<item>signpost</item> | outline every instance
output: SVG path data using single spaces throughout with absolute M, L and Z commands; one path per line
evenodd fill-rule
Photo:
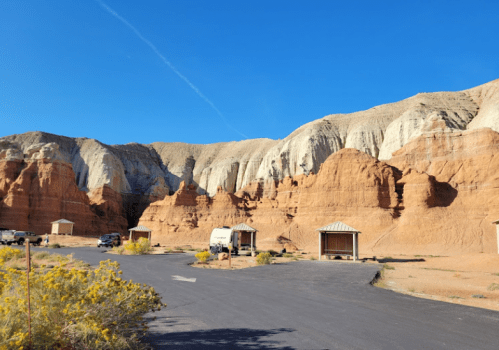
M 229 252 L 229 268 L 231 268 L 231 260 L 232 250 L 232 246 L 230 245 L 228 246 Z
M 26 252 L 27 272 L 27 293 L 28 313 L 28 324 L 29 342 L 30 346 L 29 346 L 31 349 L 31 322 L 30 301 L 30 293 L 29 284 L 30 264 L 30 243 L 29 238 L 25 240 L 26 244 Z

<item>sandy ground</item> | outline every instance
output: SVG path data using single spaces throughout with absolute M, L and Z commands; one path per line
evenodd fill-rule
M 401 256 L 379 257 L 380 262 L 386 264 L 383 274 L 383 279 L 378 282 L 377 286 L 393 290 L 402 293 L 419 297 L 499 311 L 499 254 L 469 254 L 468 255 L 446 256 Z
M 495 310 L 499 311 L 499 254 L 469 254 L 467 255 L 445 256 L 400 255 L 378 256 L 378 262 L 387 266 L 383 273 L 384 277 L 378 282 L 377 286 L 413 296 Z M 98 237 L 61 236 L 49 235 L 50 244 L 57 243 L 67 247 L 88 246 L 96 246 Z M 257 266 L 255 258 L 250 256 L 246 256 L 247 251 L 241 251 L 238 257 L 233 256 L 230 269 L 239 269 Z M 277 257 L 272 260 L 272 264 L 290 263 L 300 260 L 318 259 L 317 255 L 304 252 L 295 252 L 292 257 Z M 201 268 L 229 269 L 229 264 L 227 260 L 222 261 L 214 260 L 206 264 L 193 264 L 192 267 Z M 178 251 L 179 246 L 154 247 L 153 254 L 166 254 L 169 250 Z M 192 246 L 183 246 L 184 254 L 196 254 Z M 335 261 L 331 260 L 330 263 L 354 263 L 350 261 L 344 260 Z M 361 256 L 360 258 L 372 258 L 372 256 Z M 366 263 L 375 263 L 370 260 Z
M 225 269 L 242 269 L 257 266 L 256 257 L 247 256 L 245 251 L 241 251 L 239 256 L 232 256 L 231 261 L 231 266 L 229 266 L 229 260 L 211 260 L 206 263 L 195 263 L 191 266 L 198 268 Z M 277 264 L 288 263 L 303 260 L 309 260 L 313 257 L 310 254 L 302 252 L 296 252 L 292 254 L 292 257 L 276 257 L 272 258 L 271 264 Z

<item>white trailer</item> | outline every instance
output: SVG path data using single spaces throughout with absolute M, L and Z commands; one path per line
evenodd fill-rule
M 238 232 L 234 231 L 230 228 L 226 226 L 221 228 L 217 228 L 213 229 L 211 234 L 209 243 L 211 252 L 215 247 L 219 246 L 222 252 L 229 252 L 229 245 L 237 256 L 238 252 Z

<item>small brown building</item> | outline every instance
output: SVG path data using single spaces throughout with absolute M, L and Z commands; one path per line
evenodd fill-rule
M 151 230 L 144 226 L 140 225 L 128 230 L 130 231 L 130 235 L 129 239 L 132 241 L 136 241 L 140 238 L 142 237 L 147 238 L 150 242 L 151 240 Z
M 349 257 L 352 256 L 354 261 L 358 259 L 358 234 L 361 232 L 339 221 L 333 223 L 315 230 L 319 232 L 319 261 L 323 255 L 329 258 L 331 256 L 345 256 Z
M 73 227 L 74 223 L 68 220 L 64 219 L 60 219 L 51 223 L 52 227 L 51 234 L 56 234 L 54 235 L 63 234 L 68 234 L 72 235 L 73 231 Z
M 246 246 L 250 246 L 251 248 L 251 252 L 253 252 L 255 248 L 255 238 L 257 230 L 244 223 L 241 223 L 237 225 L 232 227 L 232 231 L 240 233 L 239 234 L 239 240 L 238 238 L 239 250 L 243 245 Z

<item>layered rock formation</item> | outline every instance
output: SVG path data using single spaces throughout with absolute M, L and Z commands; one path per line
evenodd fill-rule
M 282 140 L 261 139 L 206 145 L 195 145 L 158 142 L 148 145 L 133 144 L 108 146 L 95 140 L 83 138 L 70 138 L 38 132 L 2 137 L 0 141 L 9 142 L 25 154 L 32 145 L 55 142 L 59 145 L 63 160 L 72 163 L 78 186 L 81 190 L 87 191 L 107 185 L 119 193 L 161 197 L 179 188 L 180 182 L 184 181 L 188 184 L 194 184 L 200 194 L 215 195 L 218 185 L 228 192 L 236 192 L 252 181 L 269 182 L 283 179 L 288 176 L 317 172 L 321 164 L 332 154 L 344 148 L 354 148 L 383 160 L 390 159 L 391 154 L 422 133 L 422 126 L 427 119 L 436 116 L 444 120 L 447 128 L 454 130 L 476 129 L 487 127 L 499 132 L 499 79 L 475 88 L 459 92 L 423 93 L 399 102 L 374 107 L 368 110 L 354 113 L 330 115 L 304 125 Z
M 394 153 L 389 165 L 355 149 L 344 149 L 330 156 L 322 165 L 317 175 L 300 175 L 263 185 L 257 182 L 248 185 L 234 196 L 219 189 L 213 198 L 198 195 L 192 186 L 190 190 L 184 187 L 173 196 L 152 204 L 144 213 L 139 223 L 153 229 L 155 241 L 170 244 L 206 245 L 213 227 L 230 226 L 244 222 L 259 230 L 257 246 L 262 249 L 277 249 L 291 242 L 300 248 L 312 251 L 317 251 L 317 228 L 335 221 L 342 221 L 360 230 L 360 249 L 362 254 L 400 253 L 411 254 L 450 254 L 466 252 L 497 252 L 495 227 L 490 223 L 499 216 L 499 178 L 496 173 L 499 168 L 499 134 L 489 129 L 458 131 L 449 127 L 442 115 L 432 115 L 420 127 L 422 134 Z
M 294 244 L 301 248 L 316 249 L 316 227 L 339 220 L 362 230 L 361 243 L 366 251 L 377 252 L 396 246 L 399 251 L 411 251 L 410 245 L 425 248 L 435 254 L 444 250 L 491 251 L 495 237 L 489 222 L 497 218 L 495 156 L 499 126 L 499 80 L 460 92 L 423 93 L 399 102 L 375 107 L 363 112 L 331 115 L 304 125 L 282 140 L 262 139 L 204 145 L 159 142 L 148 145 L 132 144 L 110 146 L 93 139 L 71 138 L 38 132 L 0 137 L 0 188 L 2 225 L 47 231 L 37 223 L 62 217 L 78 222 L 81 227 L 90 221 L 96 230 L 121 232 L 140 223 L 152 228 L 158 241 L 180 244 L 188 242 L 205 242 L 213 227 L 245 222 L 259 229 L 259 241 L 271 247 Z M 41 212 L 43 202 L 49 203 L 48 215 Z M 84 228 L 81 233 L 88 234 L 91 230 Z
M 81 235 L 96 235 L 113 231 L 126 232 L 126 221 L 124 217 L 120 194 L 107 187 L 92 194 L 92 201 L 85 192 L 79 190 L 75 182 L 75 176 L 71 164 L 64 161 L 57 144 L 52 144 L 36 144 L 27 149 L 26 157 L 20 152 L 13 152 L 11 145 L 4 145 L 10 148 L 1 152 L 5 154 L 16 155 L 0 159 L 0 221 L 3 227 L 19 230 L 31 230 L 38 234 L 51 232 L 51 222 L 63 218 L 74 222 L 74 234 Z

